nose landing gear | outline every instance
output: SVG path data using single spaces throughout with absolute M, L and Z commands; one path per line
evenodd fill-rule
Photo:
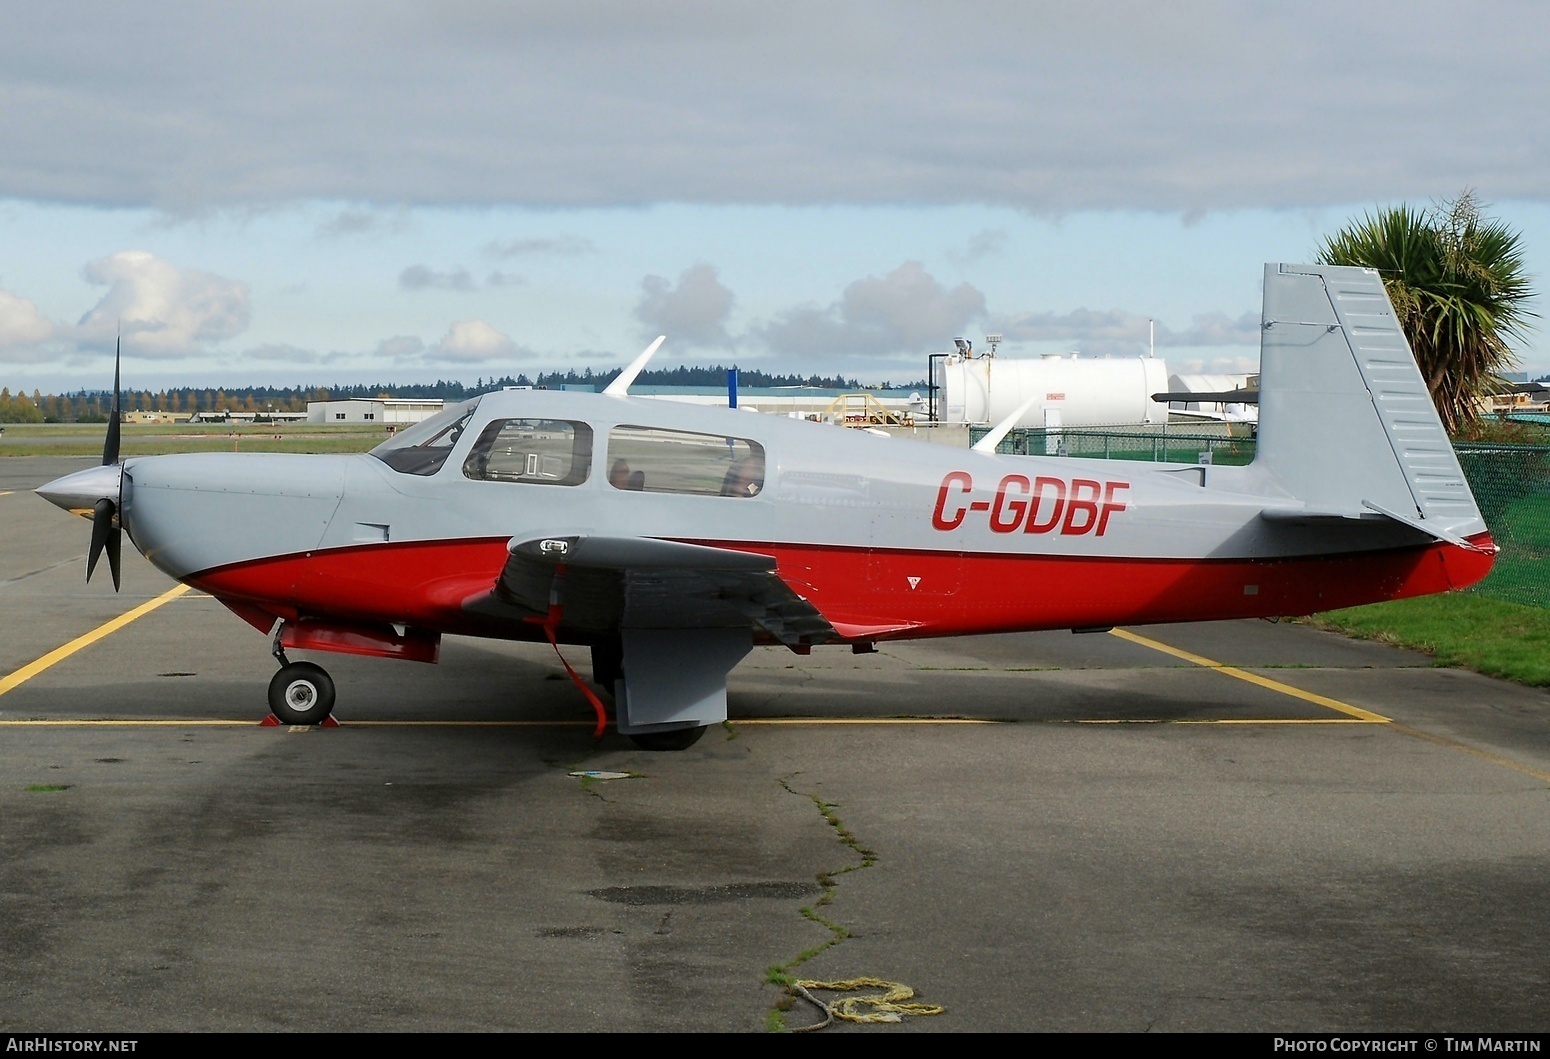
M 328 719 L 335 703 L 335 685 L 323 668 L 308 661 L 285 664 L 270 681 L 268 692 L 269 707 L 276 718 L 286 725 L 318 725 Z
M 276 621 L 271 640 L 271 652 L 281 666 L 268 686 L 268 702 L 273 716 L 281 723 L 287 725 L 334 725 L 331 715 L 335 702 L 335 685 L 325 670 L 317 664 L 305 661 L 292 663 L 287 658 L 280 642 L 284 621 Z

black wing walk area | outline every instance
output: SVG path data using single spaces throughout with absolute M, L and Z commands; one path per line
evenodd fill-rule
M 791 646 L 817 644 L 838 638 L 832 625 L 775 573 L 775 558 L 761 554 L 653 538 L 582 536 L 563 536 L 510 542 L 508 560 L 491 594 L 465 602 L 467 610 L 517 619 L 548 615 L 552 606 L 560 606 L 563 627 L 588 632 L 618 629 L 759 629 L 776 641 Z

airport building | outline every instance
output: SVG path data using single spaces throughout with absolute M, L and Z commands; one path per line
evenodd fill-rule
M 306 419 L 309 424 L 379 424 L 396 427 L 419 422 L 441 411 L 444 403 L 441 399 L 409 398 L 385 398 L 357 398 L 309 402 Z

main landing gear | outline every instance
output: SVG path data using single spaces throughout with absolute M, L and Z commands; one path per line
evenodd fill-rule
M 321 725 L 330 718 L 336 699 L 334 682 L 320 665 L 305 661 L 292 663 L 286 658 L 279 635 L 284 623 L 277 622 L 272 637 L 271 653 L 282 666 L 269 683 L 268 700 L 273 716 L 285 725 Z
M 625 627 L 597 640 L 592 647 L 593 679 L 615 697 L 617 730 L 646 751 L 682 751 L 694 745 L 710 726 L 727 720 L 726 675 L 752 648 L 751 635 L 743 629 L 642 629 Z
M 612 694 L 617 702 L 627 693 L 619 685 L 625 680 L 623 640 L 617 633 L 592 644 L 591 651 L 594 682 Z M 626 733 L 633 742 L 643 750 L 655 752 L 669 752 L 685 750 L 695 744 L 705 734 L 706 726 L 670 730 Z

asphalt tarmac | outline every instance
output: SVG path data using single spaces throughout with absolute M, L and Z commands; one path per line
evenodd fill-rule
M 760 1031 L 818 1021 L 805 1001 L 786 1011 L 771 968 L 816 981 L 869 977 L 905 984 L 943 1012 L 882 1025 L 834 1024 L 823 1033 L 1099 1030 L 1140 1031 L 1530 1032 L 1550 1029 L 1550 696 L 1289 623 L 1247 622 L 886 644 L 874 655 L 758 649 L 730 678 L 731 721 L 682 753 L 648 754 L 613 732 L 594 742 L 589 709 L 548 647 L 449 638 L 439 665 L 317 655 L 339 684 L 338 729 L 259 727 L 273 665 L 265 638 L 208 597 L 175 588 L 126 545 L 123 590 L 115 596 L 105 570 L 83 583 L 89 527 L 30 494 L 31 487 L 91 460 L 0 459 L 0 1031 L 403 1030 Z M 157 600 L 139 616 L 104 633 L 104 624 Z

